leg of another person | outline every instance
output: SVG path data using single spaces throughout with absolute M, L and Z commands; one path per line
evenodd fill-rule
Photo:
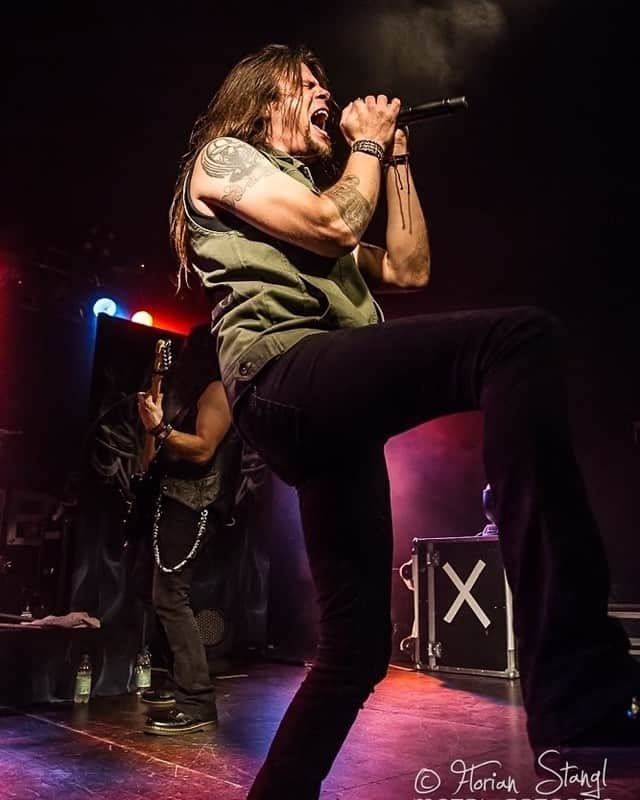
M 178 572 L 165 574 L 156 565 L 154 574 L 153 595 L 154 606 L 164 628 L 173 658 L 172 674 L 177 710 L 201 720 L 216 719 L 215 691 L 210 677 L 206 654 L 190 602 L 190 587 L 198 561 L 197 557 Z M 190 550 L 196 535 L 197 513 L 170 499 L 164 498 L 159 543 L 162 564 L 172 566 L 180 562 Z M 203 552 L 205 544 L 204 540 L 199 553 Z

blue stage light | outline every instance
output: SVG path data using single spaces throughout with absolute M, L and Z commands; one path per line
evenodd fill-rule
M 99 299 L 94 303 L 93 308 L 94 315 L 97 317 L 99 313 L 104 313 L 110 316 L 114 316 L 116 313 L 117 307 L 115 302 L 110 298 L 104 297 Z

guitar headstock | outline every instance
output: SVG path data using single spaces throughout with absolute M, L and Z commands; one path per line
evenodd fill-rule
M 156 343 L 153 371 L 155 375 L 164 375 L 170 368 L 172 361 L 172 341 L 169 339 L 158 339 Z

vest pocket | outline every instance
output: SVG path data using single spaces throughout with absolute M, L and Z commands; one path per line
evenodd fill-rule
M 328 313 L 330 309 L 330 301 L 326 294 L 320 289 L 308 281 L 300 275 L 298 276 L 305 294 L 311 299 L 311 306 L 315 316 L 320 319 L 324 318 Z

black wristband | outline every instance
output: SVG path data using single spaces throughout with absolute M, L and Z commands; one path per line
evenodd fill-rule
M 150 429 L 146 432 L 152 436 L 157 436 L 164 429 L 165 425 L 164 420 L 162 419 L 157 425 Z
M 405 153 L 390 157 L 383 162 L 383 166 L 397 166 L 402 164 L 406 165 L 409 161 L 409 153 Z
M 384 148 L 376 141 L 365 139 L 360 139 L 352 143 L 351 150 L 353 152 L 361 152 L 376 157 L 382 165 L 384 161 Z
M 169 436 L 173 430 L 173 426 L 169 423 L 163 425 L 162 429 L 156 434 L 154 434 L 156 441 L 158 445 L 162 444 Z

